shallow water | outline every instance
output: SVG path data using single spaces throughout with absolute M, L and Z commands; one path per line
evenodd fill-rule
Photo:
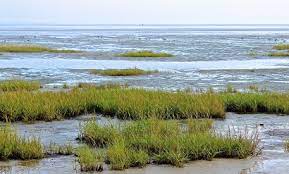
M 0 79 L 16 78 L 37 79 L 50 86 L 58 85 L 64 83 L 73 84 L 81 82 L 92 82 L 96 83 L 113 82 L 127 83 L 134 86 L 138 86 L 173 90 L 187 88 L 204 88 L 213 87 L 217 89 L 223 88 L 229 83 L 239 88 L 243 88 L 253 84 L 271 90 L 288 90 L 289 68 L 289 58 L 271 58 L 263 55 L 272 50 L 272 46 L 278 43 L 289 42 L 289 25 L 267 25 L 231 26 L 225 25 L 221 26 L 197 25 L 186 26 L 182 25 L 172 26 L 100 26 L 0 26 L 0 43 L 28 43 L 41 44 L 57 48 L 83 50 L 89 52 L 80 54 L 7 54 L 0 55 Z M 136 77 L 106 77 L 91 75 L 84 69 L 129 68 L 136 68 L 160 70 L 160 74 Z M 172 58 L 145 58 L 131 59 L 114 57 L 114 54 L 135 49 L 144 49 L 158 51 L 164 51 L 176 55 Z M 251 51 L 259 53 L 255 58 L 249 55 Z
M 57 48 L 84 50 L 88 53 L 74 54 L 49 54 L 45 53 L 27 54 L 20 54 L 8 53 L 0 54 L 0 80 L 16 78 L 39 80 L 47 87 L 53 87 L 65 83 L 73 85 L 82 82 L 105 83 L 117 82 L 139 87 L 156 88 L 171 90 L 188 88 L 199 89 L 206 89 L 210 87 L 217 89 L 222 89 L 229 83 L 237 88 L 244 89 L 250 85 L 254 85 L 274 91 L 287 91 L 289 87 L 289 57 L 275 58 L 264 56 L 267 52 L 272 51 L 272 45 L 289 41 L 289 25 L 268 26 L 264 25 L 236 26 L 218 26 L 198 25 L 185 26 L 179 25 L 177 26 L 28 26 L 0 26 L 0 43 L 27 43 L 40 44 Z M 283 141 L 289 137 L 289 117 L 263 114 L 243 115 L 228 113 L 226 120 L 215 120 L 215 129 L 223 132 L 230 127 L 253 130 L 259 129 L 262 148 L 262 154 L 252 159 L 243 160 L 223 159 L 217 159 L 213 161 L 196 161 L 188 164 L 183 168 L 150 165 L 143 169 L 130 169 L 123 172 L 108 171 L 106 167 L 105 173 L 169 173 L 173 174 L 180 173 L 198 173 L 202 174 L 213 173 L 227 174 L 236 173 L 289 173 L 289 153 L 284 152 Z M 100 123 L 113 122 L 117 123 L 120 121 L 107 119 L 98 115 L 87 115 L 68 120 L 49 122 L 39 122 L 35 124 L 13 123 L 20 135 L 25 136 L 35 136 L 41 138 L 42 143 L 48 145 L 52 142 L 59 144 L 71 143 L 75 147 L 80 144 L 76 140 L 79 133 L 80 124 L 87 120 L 94 119 Z M 0 162 L 0 173 L 79 173 L 79 167 L 73 156 L 60 156 L 36 161 L 23 162 L 19 161 Z M 134 67 L 152 70 L 159 70 L 159 73 L 146 76 L 130 77 L 107 77 L 89 74 L 88 69 L 125 68 L 134 68 Z M 142 58 L 132 59 L 115 57 L 114 54 L 135 49 L 144 49 L 158 51 L 163 51 L 176 55 L 171 58 Z M 249 56 L 250 51 L 259 53 L 256 57 Z
M 121 172 L 109 171 L 107 167 L 103 173 L 170 173 L 174 174 L 179 173 L 222 173 L 235 174 L 244 173 L 248 174 L 267 173 L 287 173 L 289 166 L 289 153 L 285 152 L 283 146 L 283 141 L 289 137 L 289 117 L 285 116 L 269 115 L 263 114 L 241 115 L 228 112 L 225 120 L 215 120 L 215 130 L 224 132 L 228 130 L 228 127 L 234 126 L 234 129 L 249 130 L 254 130 L 258 129 L 260 139 L 261 139 L 262 154 L 256 157 L 244 160 L 230 159 L 216 159 L 212 161 L 196 161 L 186 164 L 184 168 L 177 168 L 164 165 L 162 166 L 150 165 L 143 169 L 131 169 Z M 37 124 L 33 124 L 13 123 L 19 133 L 23 136 L 32 136 L 41 137 L 41 141 L 46 145 L 49 145 L 51 141 L 62 145 L 69 142 L 75 147 L 79 145 L 76 139 L 79 132 L 79 125 L 85 121 L 93 119 L 100 123 L 104 124 L 110 122 L 117 124 L 120 122 L 116 119 L 109 119 L 99 116 L 90 115 L 78 117 L 77 119 L 49 122 L 37 122 Z M 79 173 L 79 167 L 73 156 L 68 156 L 66 157 L 60 156 L 58 157 L 44 159 L 37 162 L 34 161 L 33 164 L 14 161 L 0 163 L 0 172 L 6 170 L 12 173 L 19 171 L 23 173 Z

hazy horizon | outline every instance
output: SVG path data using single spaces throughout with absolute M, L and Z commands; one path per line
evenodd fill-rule
M 112 0 L 98 1 L 92 0 L 41 0 L 11 0 L 2 2 L 1 1 L 0 12 L 0 25 L 48 25 L 69 25 L 73 24 L 82 25 L 92 25 L 123 24 L 186 24 L 190 25 L 199 24 L 229 24 L 288 24 L 289 13 L 288 9 L 289 5 L 289 1 L 283 0 L 245 0 L 241 1 L 221 0 L 204 0 L 200 1 L 182 0 L 148 0 L 144 1 L 136 0 L 124 0 L 120 1 Z

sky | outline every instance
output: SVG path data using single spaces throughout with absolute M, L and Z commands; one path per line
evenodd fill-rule
M 0 24 L 289 24 L 289 0 L 1 0 L 0 11 Z

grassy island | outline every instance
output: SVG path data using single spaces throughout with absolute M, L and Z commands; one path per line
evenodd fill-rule
M 173 55 L 171 54 L 166 53 L 162 52 L 145 51 L 132 51 L 130 52 L 129 52 L 118 54 L 115 56 L 122 57 L 173 57 Z
M 25 44 L 0 44 L 0 52 L 20 53 L 39 53 L 43 52 L 54 53 L 79 53 L 82 51 L 75 50 L 57 49 L 55 49 L 39 45 Z
M 90 70 L 90 73 L 104 76 L 133 76 L 146 75 L 156 73 L 159 71 L 149 71 L 136 68 L 132 68 L 134 69 L 114 69 L 98 70 Z
M 167 120 L 147 119 L 128 123 L 122 126 L 106 125 L 100 125 L 93 121 L 87 122 L 82 129 L 81 139 L 93 148 L 81 148 L 82 153 L 78 153 L 80 165 L 87 170 L 94 170 L 99 171 L 103 169 L 102 165 L 105 163 L 109 164 L 111 170 L 123 170 L 132 167 L 143 167 L 149 164 L 167 164 L 182 168 L 187 161 L 200 160 L 211 160 L 214 158 L 237 158 L 242 159 L 255 154 L 258 146 L 258 138 L 253 136 L 240 135 L 236 136 L 232 135 L 217 135 L 210 131 L 213 123 L 212 120 L 186 120 L 181 123 L 175 120 Z M 104 148 L 105 153 L 100 154 L 99 148 Z

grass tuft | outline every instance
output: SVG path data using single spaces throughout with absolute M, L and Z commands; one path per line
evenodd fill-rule
M 211 160 L 214 158 L 238 158 L 242 159 L 255 154 L 257 151 L 259 141 L 257 136 L 248 136 L 245 134 L 232 133 L 224 135 L 219 135 L 211 131 L 212 124 L 212 120 L 188 120 L 180 122 L 173 120 L 168 120 L 149 119 L 126 123 L 114 131 L 118 133 L 110 141 L 107 145 L 107 162 L 113 170 L 123 170 L 132 167 L 143 167 L 149 163 L 162 164 L 169 164 L 174 166 L 181 167 L 188 161 L 197 160 Z M 99 136 L 94 140 L 102 142 L 111 128 L 106 126 L 102 126 L 95 123 L 94 126 L 96 126 L 95 132 L 88 132 L 91 134 L 104 134 L 104 136 Z M 83 129 L 85 129 L 92 126 L 91 122 L 88 122 Z M 91 145 L 91 140 L 85 142 Z M 97 142 L 94 147 L 100 147 Z M 99 131 L 100 127 L 104 130 Z
M 86 124 L 86 125 L 81 131 L 81 139 L 85 141 L 88 144 L 97 147 L 105 147 L 109 145 L 110 144 L 112 144 L 114 139 L 119 136 L 117 131 L 115 127 L 112 125 L 99 126 L 95 121 L 91 121 Z
M 0 46 L 0 52 L 20 53 L 39 53 L 43 52 L 54 53 L 79 53 L 82 51 L 72 50 L 62 50 L 54 49 L 38 45 L 34 45 L 16 44 L 3 44 L 1 45 Z
M 19 137 L 9 126 L 5 126 L 5 127 L 0 128 L 0 160 L 17 159 L 25 160 L 34 159 L 40 159 L 44 157 L 43 148 L 43 147 L 39 140 L 35 138 L 30 138 L 28 139 Z
M 173 57 L 173 55 L 171 54 L 161 52 L 157 53 L 158 52 L 149 51 L 143 50 L 145 51 L 133 51 L 120 54 L 119 54 L 115 56 L 122 57 Z
M 85 172 L 88 171 L 95 171 L 99 172 L 103 171 L 103 157 L 104 155 L 99 151 L 94 150 L 96 149 L 92 149 L 87 146 L 83 146 L 78 148 L 76 154 L 78 158 L 78 161 L 80 164 L 81 171 Z
M 0 91 L 4 92 L 11 91 L 30 91 L 37 90 L 41 88 L 41 86 L 40 82 L 36 81 L 17 80 L 16 80 L 3 80 L 5 81 L 0 81 Z
M 156 73 L 159 71 L 148 71 L 135 68 L 133 69 L 114 69 L 98 70 L 91 70 L 90 73 L 92 74 L 96 74 L 106 76 L 131 76 L 146 75 Z

